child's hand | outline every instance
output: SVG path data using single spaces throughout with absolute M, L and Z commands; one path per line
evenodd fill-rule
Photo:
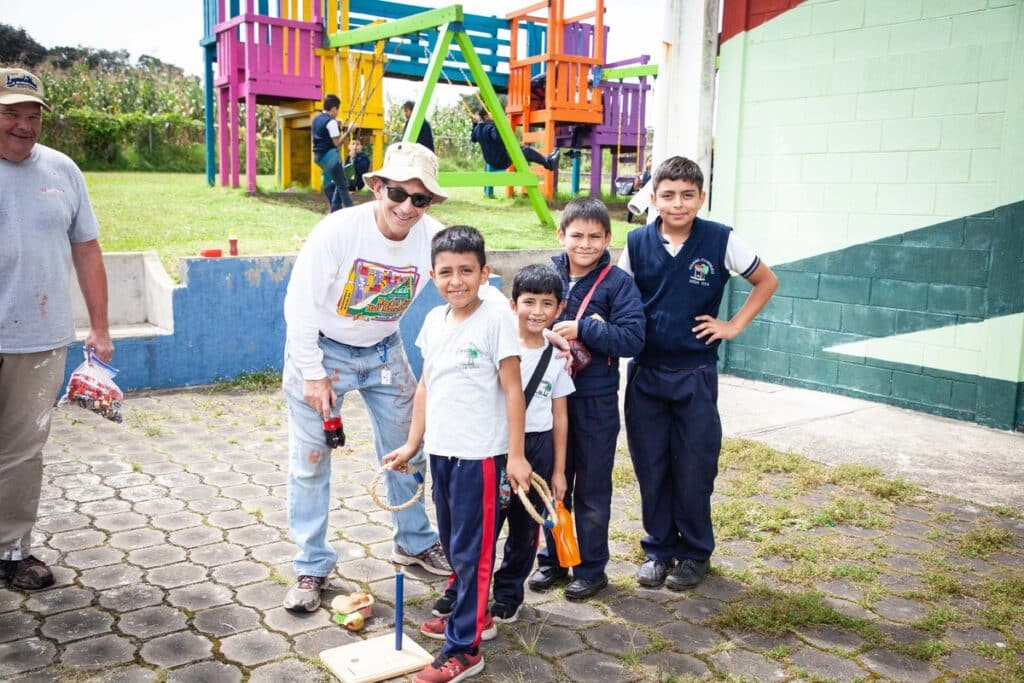
M 564 472 L 561 473 L 557 472 L 552 474 L 550 486 L 554 500 L 564 500 L 564 497 L 567 491 L 567 481 Z
M 407 444 L 383 456 L 382 460 L 382 464 L 386 467 L 394 471 L 405 471 L 407 462 L 414 457 L 418 449 Z
M 698 339 L 704 339 L 707 345 L 719 340 L 732 340 L 738 335 L 740 330 L 735 328 L 730 322 L 724 322 L 709 315 L 702 315 L 695 318 L 700 323 L 692 329 Z
M 553 331 L 566 340 L 578 339 L 578 321 L 574 320 L 567 320 L 556 323 L 553 327 Z
M 532 468 L 529 463 L 525 458 L 509 459 L 507 467 L 507 477 L 512 487 L 513 492 L 518 492 L 520 489 L 529 493 L 531 485 L 530 479 L 532 472 Z
M 554 354 L 555 358 L 562 361 L 566 372 L 571 372 L 572 364 L 573 360 L 570 352 L 568 342 L 560 335 L 551 330 L 545 329 L 542 333 L 545 339 L 558 351 Z

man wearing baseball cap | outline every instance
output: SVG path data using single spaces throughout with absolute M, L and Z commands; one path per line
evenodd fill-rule
M 90 203 L 83 175 L 75 163 L 63 153 L 37 143 L 41 130 L 43 108 L 49 110 L 40 78 L 24 69 L 0 68 L 0 232 L 4 237 L 0 242 L 0 576 L 17 589 L 38 589 L 53 584 L 52 570 L 31 554 L 31 533 L 37 517 L 43 470 L 42 451 L 49 434 L 51 410 L 63 379 L 67 345 L 75 339 L 70 293 L 70 274 L 73 266 L 89 312 L 90 328 L 85 343 L 101 360 L 110 361 L 113 351 L 107 320 L 107 280 L 98 239 L 98 224 Z
M 326 216 L 311 232 L 294 263 L 284 305 L 287 328 L 283 385 L 289 412 L 289 458 L 288 501 L 290 534 L 299 548 L 294 564 L 297 581 L 286 593 L 283 606 L 292 611 L 316 611 L 338 558 L 327 537 L 330 496 L 331 452 L 325 441 L 323 419 L 339 414 L 345 393 L 358 389 L 368 410 L 374 430 L 377 459 L 406 442 L 416 384 L 399 333 L 399 321 L 428 280 L 431 267 L 431 238 L 443 226 L 425 214 L 432 205 L 445 201 L 447 195 L 437 182 L 438 157 L 418 143 L 400 142 L 389 146 L 381 169 L 363 175 L 376 200 Z M 393 515 L 394 533 L 391 561 L 447 576 L 451 571 L 434 528 L 427 517 L 422 500 Z M 388 471 L 384 477 L 389 505 L 399 505 L 415 496 L 418 483 L 411 474 Z M 422 471 L 426 467 L 422 452 L 411 463 Z

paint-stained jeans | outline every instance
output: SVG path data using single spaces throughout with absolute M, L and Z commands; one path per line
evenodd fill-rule
M 334 568 L 338 555 L 329 543 L 335 534 L 328 535 L 328 514 L 332 504 L 330 498 L 331 453 L 326 447 L 321 417 L 302 399 L 302 375 L 286 353 L 283 384 L 289 411 L 289 454 L 288 501 L 290 534 L 299 549 L 293 564 L 297 575 L 328 576 Z M 324 365 L 338 398 L 335 413 L 339 412 L 345 393 L 359 390 L 367 409 L 373 429 L 377 464 L 383 455 L 403 445 L 407 439 L 416 384 L 399 334 L 395 333 L 374 347 L 353 347 L 320 336 L 319 344 L 324 354 Z M 438 534 L 431 524 L 421 501 L 404 511 L 392 514 L 393 540 L 409 553 L 419 554 L 438 541 Z M 410 500 L 418 485 L 412 475 L 389 472 L 384 476 L 388 502 L 394 505 Z M 410 463 L 423 473 L 426 468 L 426 461 L 421 451 Z M 385 367 L 390 373 L 390 384 L 382 383 L 382 371 Z M 351 456 L 335 457 L 367 457 L 364 452 Z M 375 507 L 364 511 L 369 514 L 378 511 Z
M 64 375 L 66 348 L 27 354 L 0 354 L 0 560 L 19 560 L 30 555 L 31 532 L 36 520 L 41 489 L 43 465 L 42 451 L 49 435 L 52 409 Z

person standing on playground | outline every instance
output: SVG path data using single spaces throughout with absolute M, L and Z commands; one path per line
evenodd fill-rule
M 323 111 L 314 117 L 311 126 L 312 145 L 315 163 L 322 169 L 326 177 L 332 181 L 324 184 L 324 192 L 330 203 L 330 212 L 354 205 L 349 193 L 348 179 L 345 175 L 338 148 L 348 131 L 341 131 L 337 119 L 341 102 L 335 94 L 327 94 L 323 102 Z
M 424 117 L 416 142 L 430 150 L 431 152 L 435 152 L 434 140 L 431 127 Z M 402 107 L 402 111 L 405 118 L 405 124 L 403 128 L 403 139 L 410 120 L 415 107 L 415 102 L 410 100 L 403 103 Z
M 46 107 L 42 83 L 35 75 L 21 69 L 0 69 L 0 232 L 4 237 L 0 242 L 0 575 L 15 588 L 34 590 L 54 584 L 52 570 L 31 554 L 31 534 L 37 518 L 43 471 L 42 450 L 49 436 L 52 407 L 64 376 L 66 347 L 75 339 L 69 278 L 73 266 L 88 310 L 90 325 L 84 346 L 105 362 L 110 362 L 114 350 L 109 331 L 107 279 L 98 237 L 98 225 L 81 171 L 71 159 L 56 150 L 37 143 L 42 127 L 41 109 Z
M 400 320 L 426 282 L 431 268 L 431 240 L 442 224 L 425 215 L 430 206 L 448 198 L 437 182 L 438 162 L 435 155 L 419 144 L 400 142 L 388 147 L 382 168 L 365 176 L 375 200 L 324 218 L 312 231 L 295 260 L 283 307 L 287 327 L 283 384 L 289 415 L 288 505 L 290 534 L 299 548 L 294 564 L 297 581 L 287 592 L 283 606 L 292 611 L 316 611 L 338 557 L 327 538 L 330 497 L 331 453 L 325 442 L 322 419 L 339 413 L 345 393 L 359 390 L 370 416 L 378 459 L 405 443 L 410 428 L 416 384 L 398 330 Z M 430 573 L 446 576 L 451 572 L 435 529 L 430 525 L 422 501 L 392 516 L 395 541 L 390 561 L 405 565 L 417 564 Z M 388 503 L 395 506 L 412 498 L 418 485 L 413 475 L 389 471 L 385 477 Z M 420 452 L 415 459 L 423 470 L 424 457 Z

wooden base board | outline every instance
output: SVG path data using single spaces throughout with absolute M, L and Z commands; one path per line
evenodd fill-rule
M 320 653 L 320 660 L 344 683 L 370 683 L 389 679 L 419 670 L 433 661 L 434 657 L 417 643 L 407 636 L 403 636 L 403 646 L 401 651 L 396 651 L 394 633 L 326 650 Z

